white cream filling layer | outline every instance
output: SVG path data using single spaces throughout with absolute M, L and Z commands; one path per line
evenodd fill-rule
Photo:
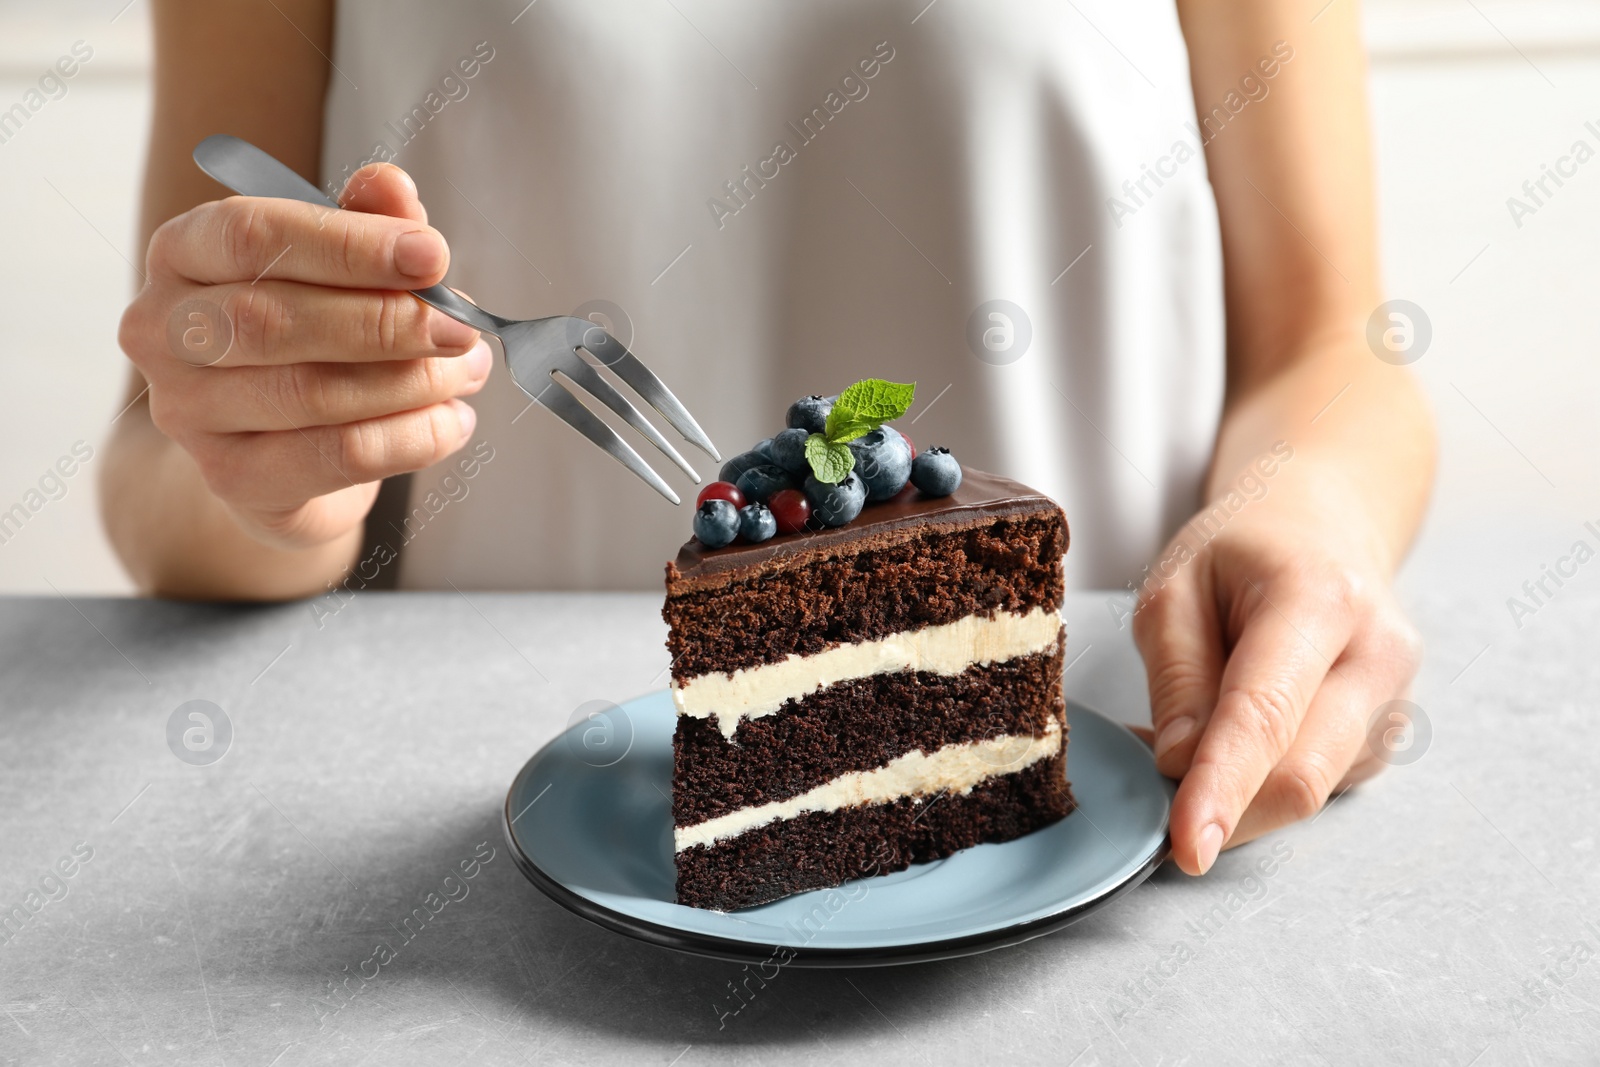
M 706 674 L 672 685 L 671 693 L 679 714 L 702 718 L 715 716 L 722 734 L 731 740 L 741 720 L 771 715 L 790 700 L 798 700 L 831 684 L 874 675 L 910 670 L 956 675 L 972 667 L 1044 651 L 1056 643 L 1062 624 L 1058 611 L 1040 607 L 1026 614 L 997 613 L 994 619 L 973 615 L 951 623 L 841 646 L 808 656 L 791 654 L 782 661 L 722 674 Z
M 807 812 L 829 812 L 857 806 L 884 803 L 907 796 L 920 797 L 945 792 L 964 794 L 986 779 L 1017 772 L 1060 751 L 1062 740 L 1060 723 L 1052 721 L 1043 736 L 1011 735 L 945 746 L 930 755 L 916 749 L 875 770 L 848 773 L 795 797 L 782 801 L 748 807 L 673 832 L 676 852 L 698 845 L 708 845 L 776 821 L 790 819 Z

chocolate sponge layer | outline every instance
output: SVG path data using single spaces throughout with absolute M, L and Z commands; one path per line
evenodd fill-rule
M 1050 651 L 971 668 L 957 675 L 906 671 L 839 682 L 797 701 L 788 701 L 777 713 L 741 722 L 731 744 L 721 733 L 714 720 L 680 716 L 676 727 L 673 810 L 675 826 L 688 826 L 746 807 L 792 798 L 848 772 L 874 770 L 915 749 L 930 754 L 943 746 L 1010 735 L 1042 736 L 1051 720 L 1063 722 L 1062 647 L 1060 639 Z
M 798 892 L 835 886 L 854 879 L 890 873 L 920 862 L 928 862 L 980 843 L 1008 841 L 1060 820 L 1074 808 L 1062 754 L 1040 761 L 1021 771 L 984 782 L 965 794 L 945 794 L 918 802 L 910 799 L 825 813 L 810 813 L 762 827 L 709 846 L 695 846 L 676 854 L 677 897 L 680 904 L 727 911 L 754 906 Z
M 957 621 L 969 615 L 991 616 L 1000 611 L 1020 613 L 1042 606 L 1059 609 L 1063 596 L 1062 557 L 1067 545 L 1067 526 L 1058 508 L 1047 504 L 1037 511 L 1017 517 L 988 520 L 954 530 L 930 529 L 908 539 L 865 535 L 849 550 L 775 571 L 770 560 L 751 577 L 706 590 L 686 581 L 675 591 L 675 567 L 668 566 L 668 595 L 662 614 L 671 627 L 667 645 L 673 658 L 672 676 L 680 681 L 710 672 L 726 672 L 780 661 L 790 654 L 810 655 L 834 646 Z

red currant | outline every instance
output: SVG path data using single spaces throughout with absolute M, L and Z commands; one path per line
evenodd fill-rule
M 697 508 L 708 500 L 715 499 L 726 500 L 737 509 L 744 507 L 746 503 L 744 495 L 734 483 L 723 481 L 715 481 L 705 486 L 699 493 L 696 503 Z
M 810 503 L 804 493 L 795 489 L 783 489 L 771 495 L 766 504 L 776 520 L 780 533 L 798 533 L 805 529 L 811 513 Z

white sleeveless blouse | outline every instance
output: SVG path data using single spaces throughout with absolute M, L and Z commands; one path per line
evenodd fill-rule
M 946 444 L 964 464 L 1013 477 L 1055 497 L 1070 516 L 1069 586 L 1122 587 L 1195 509 L 1219 419 L 1224 379 L 1220 251 L 1214 200 L 1197 146 L 1186 54 L 1171 0 L 873 0 L 752 3 L 733 0 L 553 0 L 440 3 L 340 0 L 324 136 L 325 188 L 375 157 L 406 167 L 453 252 L 449 282 L 503 316 L 597 313 L 684 400 L 727 458 L 779 430 L 790 401 L 871 376 L 918 383 L 917 405 L 899 424 L 919 447 Z M 399 583 L 406 588 L 653 589 L 690 528 L 695 488 L 645 441 L 623 434 L 686 498 L 677 509 L 523 395 L 500 366 L 477 398 L 476 464 L 450 462 L 415 476 Z M 719 466 L 685 444 L 683 452 L 709 481 Z

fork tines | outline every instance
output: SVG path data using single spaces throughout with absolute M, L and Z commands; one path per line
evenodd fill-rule
M 512 366 L 513 376 L 526 393 L 610 455 L 676 505 L 681 499 L 625 440 L 579 401 L 579 390 L 585 392 L 618 415 L 699 484 L 701 477 L 645 416 L 577 351 L 584 348 L 654 408 L 683 438 L 719 462 L 721 457 L 712 442 L 687 410 L 656 375 L 604 329 L 587 319 L 559 317 L 528 323 L 537 330 L 536 336 L 524 339 L 546 357 L 537 367 Z

